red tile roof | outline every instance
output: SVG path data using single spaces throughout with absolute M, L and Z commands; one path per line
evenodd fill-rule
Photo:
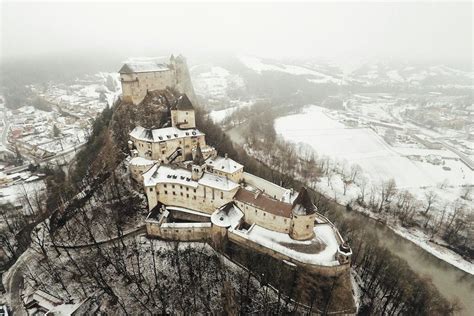
M 272 198 L 264 194 L 260 193 L 258 195 L 255 193 L 242 188 L 240 188 L 234 197 L 234 200 L 242 202 L 246 204 L 251 205 L 266 212 L 279 216 L 290 218 L 292 210 L 292 204 L 286 203 Z

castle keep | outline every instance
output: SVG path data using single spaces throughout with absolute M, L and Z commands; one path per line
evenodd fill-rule
M 185 59 L 181 55 L 176 58 L 172 55 L 168 62 L 164 61 L 159 61 L 152 59 L 126 62 L 119 71 L 122 88 L 122 101 L 137 105 L 145 98 L 147 91 L 162 90 L 168 88 L 172 88 L 186 94 L 193 100 L 195 100 L 194 91 L 191 84 L 188 70 Z
M 305 187 L 298 192 L 278 186 L 244 171 L 245 167 L 227 156 L 219 156 L 214 148 L 208 145 L 204 134 L 196 127 L 194 105 L 184 92 L 170 107 L 171 126 L 155 129 L 148 129 L 138 125 L 130 133 L 129 147 L 131 152 L 128 164 L 131 177 L 145 192 L 150 212 L 146 220 L 147 233 L 149 237 L 186 241 L 207 240 L 217 248 L 225 247 L 226 242 L 231 241 L 271 256 L 327 274 L 334 275 L 347 270 L 352 253 L 332 223 L 318 212 Z M 179 80 L 176 66 L 179 60 L 172 57 L 169 66 L 125 64 L 120 71 L 125 101 L 138 105 L 149 91 L 175 86 Z

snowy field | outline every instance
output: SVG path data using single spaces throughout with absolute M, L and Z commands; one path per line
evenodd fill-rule
M 253 102 L 249 101 L 250 102 L 235 100 L 231 100 L 233 101 L 230 101 L 231 106 L 225 109 L 221 110 L 215 110 L 210 112 L 209 114 L 214 123 L 219 123 L 223 121 L 228 117 L 232 115 L 235 111 L 241 108 L 248 107 L 253 105 Z
M 403 149 L 395 150 L 370 128 L 349 128 L 325 114 L 323 108 L 316 106 L 311 106 L 302 113 L 275 119 L 275 131 L 285 139 L 292 142 L 309 144 L 319 156 L 326 156 L 339 161 L 346 162 L 350 165 L 357 164 L 361 166 L 367 176 L 375 183 L 392 178 L 396 181 L 398 188 L 409 188 L 434 187 L 445 181 L 450 185 L 458 186 L 466 184 L 474 184 L 474 173 L 461 162 L 453 159 L 446 161 L 446 166 L 451 170 L 446 170 L 440 165 L 436 165 L 423 161 L 413 161 L 403 155 L 409 152 L 400 153 Z
M 312 69 L 300 66 L 283 64 L 273 64 L 266 63 L 261 59 L 256 57 L 248 56 L 239 56 L 239 60 L 248 68 L 251 69 L 260 74 L 264 71 L 273 71 L 282 72 L 294 75 L 302 76 L 309 76 L 308 82 L 319 83 L 334 83 L 339 84 L 341 81 L 341 79 L 332 76 Z
M 196 93 L 200 96 L 206 99 L 212 103 L 212 101 L 225 100 L 229 100 L 229 92 L 233 90 L 245 88 L 244 80 L 238 75 L 232 74 L 224 68 L 216 66 L 208 67 L 204 65 L 197 65 L 190 70 L 193 75 L 193 83 Z M 198 73 L 199 70 L 205 68 L 210 68 Z

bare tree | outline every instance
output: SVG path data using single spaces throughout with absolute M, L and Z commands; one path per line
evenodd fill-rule
M 436 203 L 438 199 L 438 195 L 432 190 L 431 190 L 425 193 L 426 204 L 426 207 L 423 213 L 424 216 L 426 216 L 431 209 L 433 205 L 434 204 Z

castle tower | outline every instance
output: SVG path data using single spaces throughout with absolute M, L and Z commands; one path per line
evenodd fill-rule
M 171 114 L 172 126 L 182 129 L 196 128 L 195 119 L 195 114 L 193 105 L 185 93 L 178 98 L 178 99 L 174 105 L 171 110 Z
M 291 219 L 290 224 L 290 229 L 289 233 L 290 237 L 296 240 L 306 240 L 314 238 L 314 224 L 316 212 L 316 206 L 312 202 L 306 188 L 302 187 L 297 197 L 293 203 Z
M 189 71 L 186 60 L 182 55 L 178 55 L 178 56 L 174 58 L 174 63 L 173 63 L 176 75 L 176 89 L 182 93 L 186 94 L 192 102 L 193 104 L 197 105 L 197 98 L 191 81 L 191 77 Z
M 193 159 L 192 168 L 192 180 L 196 181 L 200 179 L 202 176 L 204 171 L 205 161 L 199 144 L 198 142 L 196 149 L 195 155 Z
M 126 62 L 119 71 L 122 88 L 122 101 L 138 105 L 144 98 L 148 91 L 163 90 L 169 87 L 176 88 L 177 78 L 174 65 L 174 59 L 168 63 L 155 60 L 141 60 Z

